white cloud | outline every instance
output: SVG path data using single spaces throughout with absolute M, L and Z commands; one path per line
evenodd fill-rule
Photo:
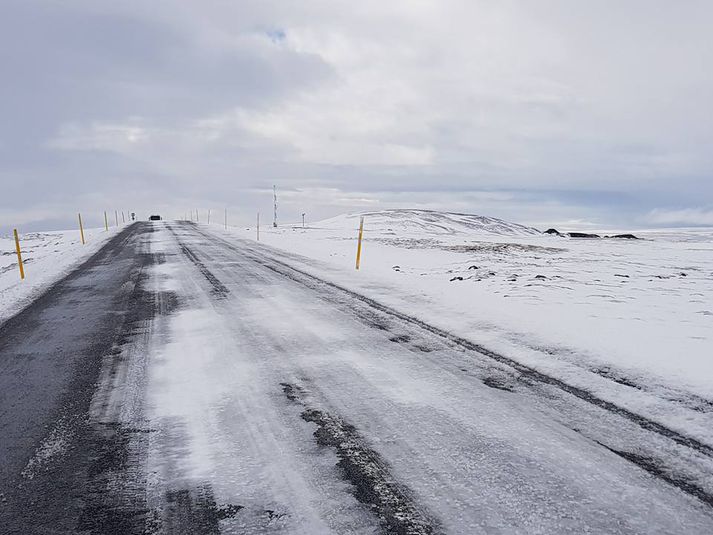
M 47 146 L 54 149 L 72 151 L 104 151 L 122 153 L 130 153 L 134 148 L 146 144 L 149 140 L 149 133 L 147 129 L 140 125 L 140 120 L 131 120 L 125 124 L 113 123 L 93 122 L 87 126 L 73 123 L 62 125 L 57 136 L 48 142 Z
M 652 210 L 646 218 L 647 222 L 657 225 L 683 225 L 704 226 L 709 225 L 713 226 L 713 208 L 686 208 L 677 210 L 657 209 Z
M 526 173 L 531 184 L 562 180 L 574 185 L 598 180 L 616 184 L 678 172 L 694 173 L 711 164 L 710 157 L 700 157 L 689 136 L 710 138 L 713 128 L 696 117 L 713 113 L 709 100 L 693 109 L 685 95 L 695 86 L 713 88 L 711 75 L 695 71 L 690 57 L 703 57 L 709 33 L 692 19 L 706 7 L 689 5 L 686 28 L 668 26 L 669 17 L 681 18 L 680 9 L 663 5 L 604 3 L 600 7 L 582 6 L 573 11 L 569 2 L 555 2 L 546 7 L 523 2 L 496 3 L 464 0 L 369 2 L 301 2 L 299 8 L 279 2 L 250 2 L 186 4 L 177 9 L 147 9 L 136 1 L 106 9 L 143 18 L 177 30 L 197 51 L 195 59 L 237 53 L 252 55 L 256 61 L 268 61 L 283 72 L 289 66 L 276 57 L 317 58 L 333 72 L 318 84 L 290 87 L 291 79 L 274 79 L 285 87 L 270 104 L 246 105 L 238 101 L 217 113 L 193 113 L 196 121 L 224 117 L 232 130 L 238 128 L 269 141 L 297 163 L 347 165 L 439 165 L 480 163 L 507 173 L 513 169 Z M 638 24 L 623 23 L 635 15 Z M 668 29 L 670 34 L 656 34 L 657 29 Z M 102 10 L 82 2 L 86 9 Z

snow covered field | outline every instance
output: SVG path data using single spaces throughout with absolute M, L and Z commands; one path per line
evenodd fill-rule
M 101 247 L 107 239 L 116 233 L 116 229 L 111 227 L 108 233 L 101 228 L 85 229 L 85 245 L 81 244 L 79 230 L 43 232 L 34 232 L 20 235 L 20 240 L 26 279 L 20 279 L 13 235 L 0 237 L 0 323 L 14 314 L 36 297 L 50 285 L 69 272 Z
M 575 382 L 593 374 L 625 387 L 618 398 L 652 391 L 687 408 L 713 410 L 713 292 L 713 229 L 670 229 L 635 231 L 641 240 L 611 239 L 581 239 L 542 235 L 533 229 L 495 219 L 433 212 L 403 210 L 366 213 L 362 270 L 354 271 L 358 215 L 346 215 L 302 227 L 290 225 L 261 228 L 261 243 L 289 253 L 292 261 L 303 263 L 312 272 L 525 363 Z M 82 247 L 77 230 L 22 234 L 21 239 L 27 279 L 19 280 L 12 236 L 0 236 L 0 322 L 14 313 L 51 284 L 97 250 L 116 230 L 86 229 L 87 244 Z M 228 228 L 227 235 L 255 240 L 255 228 Z M 220 225 L 211 225 L 213 231 L 226 235 Z M 596 388 L 589 376 L 585 387 Z M 651 401 L 641 401 L 651 410 Z
M 525 227 L 491 220 L 416 211 L 366 213 L 361 272 L 354 269 L 358 215 L 344 216 L 309 225 L 305 230 L 297 226 L 261 227 L 261 242 L 289 253 L 292 263 L 301 255 L 307 270 L 539 369 L 666 421 L 710 439 L 710 415 L 713 410 L 713 257 L 713 229 L 674 229 L 637 231 L 640 240 L 616 239 L 581 239 L 543 235 Z M 228 229 L 229 235 L 255 239 L 255 229 Z M 217 225 L 212 230 L 225 234 Z

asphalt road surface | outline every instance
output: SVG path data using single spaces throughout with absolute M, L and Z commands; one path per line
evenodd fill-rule
M 713 448 L 494 353 L 309 274 L 304 261 L 250 241 L 227 242 L 211 230 L 188 223 L 133 223 L 78 269 L 0 328 L 0 533 L 298 533 L 713 533 Z

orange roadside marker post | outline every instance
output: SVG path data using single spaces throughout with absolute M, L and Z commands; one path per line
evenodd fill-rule
M 85 238 L 83 230 L 83 226 L 82 222 L 81 213 L 78 214 L 78 215 L 80 231 L 81 241 L 84 246 L 85 243 Z
M 358 243 L 356 261 L 356 270 L 360 270 L 360 264 L 362 247 L 363 227 L 364 219 L 363 215 L 360 219 L 360 223 L 358 237 Z
M 18 263 L 21 280 L 24 280 L 25 276 L 23 263 L 22 258 L 21 251 L 17 229 L 14 229 L 14 236 L 16 248 L 16 252 L 18 260 Z

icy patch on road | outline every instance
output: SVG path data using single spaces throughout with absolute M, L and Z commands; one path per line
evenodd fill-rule
M 21 476 L 26 479 L 33 479 L 39 472 L 47 469 L 52 462 L 56 462 L 63 455 L 67 452 L 72 443 L 75 432 L 76 420 L 71 420 L 66 417 L 60 417 L 48 435 L 42 441 L 22 471 Z
M 194 236 L 177 227 L 173 233 L 162 227 L 151 236 L 154 250 L 164 253 L 165 263 L 150 269 L 153 288 L 176 290 L 181 307 L 156 320 L 147 390 L 147 417 L 154 432 L 149 436 L 149 502 L 165 526 L 189 512 L 180 512 L 196 500 L 193 489 L 209 488 L 216 507 L 231 507 L 234 514 L 218 519 L 222 533 L 284 532 L 289 533 L 372 533 L 375 523 L 368 513 L 345 489 L 348 485 L 334 475 L 336 459 L 333 453 L 323 451 L 312 441 L 309 427 L 279 393 L 279 381 L 271 378 L 259 344 L 250 343 L 235 334 L 245 323 L 243 315 L 231 307 L 247 298 L 245 293 L 235 300 L 231 284 L 225 299 L 215 299 L 214 282 L 203 271 L 209 268 L 215 279 L 225 282 L 219 269 L 228 267 L 208 261 L 210 255 L 196 246 Z
M 227 392 L 228 387 L 216 376 L 212 381 L 210 376 L 222 373 L 212 365 L 213 355 L 221 352 L 220 341 L 213 336 L 218 318 L 212 317 L 210 311 L 188 309 L 177 311 L 170 319 L 172 332 L 171 339 L 153 355 L 151 385 L 149 392 L 152 420 L 165 421 L 180 419 L 188 431 L 189 447 L 185 450 L 190 454 L 180 456 L 180 471 L 192 479 L 205 480 L 214 468 L 210 454 L 211 450 L 210 437 L 203 433 L 190 431 L 201 429 L 206 423 L 207 415 L 200 408 L 216 406 Z M 205 381 L 196 380 L 205 377 Z

